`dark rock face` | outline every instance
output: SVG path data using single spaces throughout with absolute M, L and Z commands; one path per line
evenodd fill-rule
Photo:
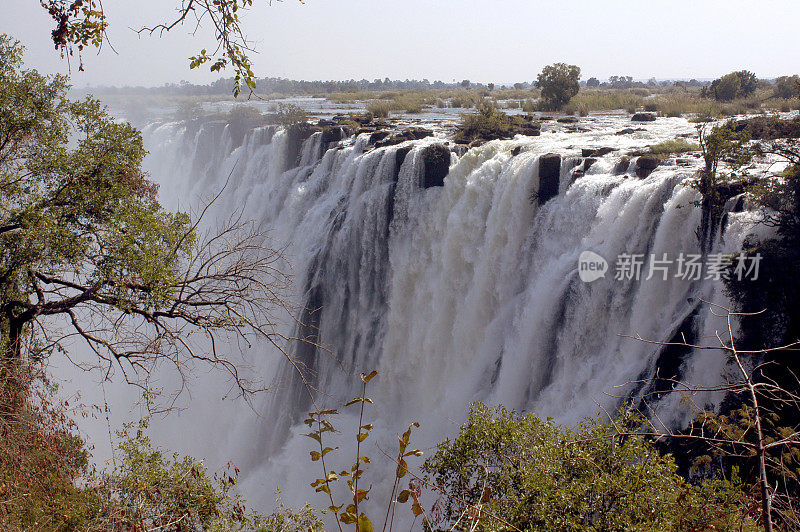
M 589 157 L 584 160 L 584 171 L 588 171 L 591 166 L 595 163 L 597 159 L 595 158 Z
M 419 140 L 433 135 L 432 131 L 418 127 L 412 127 L 406 129 L 401 132 L 383 139 L 375 143 L 375 147 L 377 148 L 394 145 L 403 142 L 411 140 Z
M 390 132 L 385 130 L 379 130 L 371 133 L 368 143 L 371 145 L 375 144 L 378 142 L 383 140 L 390 135 Z
M 638 157 L 637 162 L 636 175 L 640 178 L 646 178 L 659 166 L 661 162 L 659 158 L 654 156 L 648 155 Z
M 288 168 L 295 168 L 299 163 L 300 155 L 303 142 L 312 135 L 316 131 L 315 127 L 307 123 L 301 123 L 290 126 L 287 130 L 288 140 L 288 144 L 286 166 Z
M 578 122 L 578 119 L 574 117 L 568 117 L 570 116 L 566 117 L 562 117 L 557 119 L 557 122 L 562 123 L 569 123 L 569 124 Z
M 518 146 L 513 149 L 511 153 L 512 153 L 512 156 L 516 156 L 520 154 L 518 153 L 521 153 L 521 146 Z
M 603 147 L 599 148 L 588 148 L 582 149 L 582 157 L 586 158 L 587 157 L 601 157 L 607 154 L 612 152 L 617 151 L 617 149 L 608 147 Z
M 631 117 L 631 121 L 638 122 L 651 122 L 656 120 L 656 115 L 652 113 L 648 113 L 644 112 L 645 113 L 636 113 Z
M 539 164 L 539 189 L 536 195 L 540 206 L 558 194 L 561 162 L 561 158 L 559 154 L 550 153 L 540 157 Z
M 450 150 L 445 146 L 441 144 L 434 144 L 423 149 L 422 155 L 423 161 L 423 172 L 421 186 L 426 189 L 431 187 L 444 186 L 444 180 L 449 171 L 450 161 Z
M 402 165 L 406 157 L 412 148 L 410 146 L 406 146 L 397 149 L 395 153 L 395 170 L 393 176 L 393 182 L 396 184 L 399 178 L 399 173 Z
M 620 175 L 626 173 L 630 163 L 630 161 L 627 157 L 622 159 L 615 165 L 613 173 L 616 175 Z
M 327 126 L 322 131 L 322 136 L 321 140 L 324 147 L 325 146 L 333 142 L 337 142 L 344 139 L 346 137 L 346 133 L 343 127 L 339 126 Z
M 455 144 L 450 150 L 454 153 L 459 157 L 461 157 L 468 151 L 468 147 L 462 144 Z

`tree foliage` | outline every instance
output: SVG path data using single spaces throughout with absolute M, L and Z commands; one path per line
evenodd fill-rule
M 523 415 L 500 407 L 494 410 L 476 403 L 471 408 L 466 422 L 455 439 L 445 441 L 423 467 L 446 496 L 441 509 L 442 521 L 453 523 L 472 505 L 483 504 L 487 511 L 505 520 L 519 530 L 699 530 L 709 526 L 724 527 L 747 522 L 736 507 L 736 482 L 721 481 L 702 490 L 689 485 L 681 478 L 671 457 L 661 455 L 641 437 L 621 435 L 641 421 L 633 417 L 623 417 L 612 424 L 589 418 L 572 430 L 531 414 Z M 481 522 L 482 530 L 509 530 L 507 525 L 489 516 Z
M 758 80 L 755 74 L 746 70 L 743 70 L 730 73 L 714 80 L 706 93 L 710 95 L 717 100 L 722 101 L 730 101 L 734 99 L 747 97 L 754 93 L 758 86 Z
M 139 29 L 138 33 L 156 34 L 160 35 L 188 23 L 194 29 L 206 24 L 213 28 L 214 41 L 190 58 L 190 69 L 208 64 L 211 72 L 219 72 L 229 67 L 234 71 L 233 95 L 237 97 L 244 88 L 251 91 L 255 89 L 255 76 L 249 54 L 255 51 L 252 42 L 246 37 L 243 27 L 243 15 L 255 5 L 254 0 L 179 0 L 176 7 L 177 14 L 174 19 Z M 101 0 L 41 0 L 41 4 L 52 19 L 55 26 L 51 34 L 54 47 L 64 55 L 72 56 L 76 50 L 79 56 L 88 45 L 99 48 L 109 40 L 106 33 L 109 23 Z M 83 70 L 82 60 L 79 69 Z
M 55 386 L 34 368 L 23 368 L 14 388 L 0 388 L 0 499 L 0 528 L 5 531 L 146 531 L 183 532 L 187 530 L 297 532 L 323 530 L 318 514 L 307 505 L 295 511 L 278 502 L 276 512 L 266 515 L 247 509 L 245 502 L 236 490 L 239 470 L 231 464 L 215 475 L 211 475 L 203 463 L 191 457 L 165 452 L 153 444 L 147 434 L 147 420 L 126 425 L 118 434 L 117 466 L 111 472 L 97 472 L 90 466 L 89 453 L 71 418 L 67 401 L 54 402 Z M 21 402 L 25 404 L 25 409 L 13 408 Z
M 574 65 L 568 65 L 564 63 L 556 63 L 545 67 L 538 76 L 536 86 L 542 90 L 542 97 L 547 105 L 551 109 L 559 109 L 568 102 L 573 97 L 578 94 L 580 87 L 579 81 L 580 77 L 581 69 Z
M 241 375 L 233 353 L 259 336 L 278 345 L 274 313 L 285 306 L 282 296 L 288 280 L 279 270 L 280 254 L 269 248 L 265 235 L 258 228 L 234 215 L 214 233 L 200 233 L 198 221 L 187 214 L 167 212 L 157 201 L 157 189 L 140 167 L 145 154 L 140 133 L 127 124 L 115 122 L 97 100 L 70 101 L 66 96 L 68 86 L 63 76 L 46 77 L 33 70 L 22 70 L 22 47 L 6 36 L 0 37 L 0 271 L 0 375 L 7 384 L 11 366 L 61 352 L 72 339 L 82 340 L 106 365 L 116 362 L 128 381 L 145 386 L 151 369 L 163 361 L 172 364 L 182 375 L 190 361 L 209 363 L 227 372 L 244 394 L 259 388 Z

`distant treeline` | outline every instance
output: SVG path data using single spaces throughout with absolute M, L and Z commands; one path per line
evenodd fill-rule
M 392 80 L 388 78 L 371 80 L 317 81 L 293 80 L 281 78 L 262 78 L 257 80 L 256 91 L 261 94 L 312 95 L 359 91 L 427 90 L 432 89 L 436 90 L 460 88 L 482 88 L 490 90 L 497 88 L 529 89 L 535 86 L 533 82 L 514 83 L 505 85 L 492 83 L 484 84 L 464 80 L 457 82 L 430 81 L 426 79 L 420 80 Z M 103 86 L 91 88 L 95 94 L 143 94 L 190 95 L 216 95 L 229 94 L 233 83 L 233 78 L 221 78 L 207 85 L 197 85 L 183 81 L 179 83 L 170 83 L 157 87 L 127 86 L 121 87 Z M 688 80 L 657 80 L 653 77 L 648 81 L 635 81 L 629 76 L 612 76 L 608 81 L 602 82 L 594 77 L 581 82 L 581 86 L 622 89 L 640 87 L 663 87 L 677 85 L 689 87 L 698 87 L 710 85 L 711 81 Z
M 417 80 L 392 80 L 388 78 L 375 80 L 317 81 L 293 80 L 281 78 L 261 78 L 256 81 L 256 92 L 263 94 L 277 93 L 289 95 L 310 95 L 357 91 L 421 90 L 430 89 L 449 89 L 461 87 L 463 82 L 446 83 L 441 81 Z M 196 85 L 183 81 L 179 83 L 171 83 L 156 87 L 98 87 L 92 89 L 95 94 L 167 94 L 200 95 L 225 94 L 230 93 L 233 82 L 233 78 L 221 78 L 207 85 Z M 485 85 L 471 83 L 467 86 L 474 88 L 485 87 Z

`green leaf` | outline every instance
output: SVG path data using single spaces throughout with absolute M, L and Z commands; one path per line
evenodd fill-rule
M 399 493 L 397 497 L 397 501 L 400 503 L 406 503 L 408 500 L 410 495 L 410 491 L 408 489 L 404 489 Z
M 367 432 L 362 432 L 357 435 L 357 439 L 359 443 L 362 442 L 368 437 L 369 433 Z
M 408 471 L 407 465 L 405 461 L 401 459 L 398 464 L 396 471 L 396 477 L 399 478 L 403 478 L 407 473 L 407 469 Z
M 310 454 L 312 462 L 313 461 L 318 461 L 322 456 L 323 455 L 319 452 L 315 451 L 311 451 Z
M 325 447 L 321 453 L 323 457 L 330 452 L 334 450 L 338 449 L 338 446 L 337 448 Z
M 373 532 L 373 526 L 371 522 L 364 513 L 361 513 L 358 519 L 358 528 L 359 532 Z

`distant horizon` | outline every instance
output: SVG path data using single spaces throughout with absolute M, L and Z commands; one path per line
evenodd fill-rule
M 159 85 L 79 85 L 73 84 L 72 88 L 76 90 L 95 89 L 154 89 L 180 87 L 183 80 L 165 82 Z M 281 79 L 293 82 L 316 83 L 340 83 L 385 80 L 386 77 L 367 79 L 369 78 L 331 79 L 300 79 L 269 77 L 259 77 L 258 80 L 271 79 Z M 649 78 L 633 78 L 633 83 L 647 83 L 650 79 L 654 79 L 658 82 L 688 82 L 692 80 L 705 83 L 709 83 L 718 78 L 710 77 L 672 78 L 647 77 Z M 494 84 L 496 88 L 504 87 L 513 88 L 514 83 L 526 83 L 533 86 L 534 81 L 507 81 L 505 82 L 468 80 L 473 84 L 484 86 Z M 219 82 L 232 83 L 234 77 L 221 77 L 207 83 L 189 83 L 188 86 L 207 87 Z M 405 78 L 407 79 L 390 79 L 391 82 L 423 82 L 427 78 L 419 79 Z M 439 79 L 427 80 L 432 84 L 441 82 L 448 85 L 457 84 L 461 81 L 446 81 Z M 774 82 L 779 76 L 774 77 L 757 77 L 761 81 Z M 588 78 L 583 77 L 579 80 L 582 84 L 596 75 Z M 598 78 L 601 83 L 608 83 L 608 79 Z

